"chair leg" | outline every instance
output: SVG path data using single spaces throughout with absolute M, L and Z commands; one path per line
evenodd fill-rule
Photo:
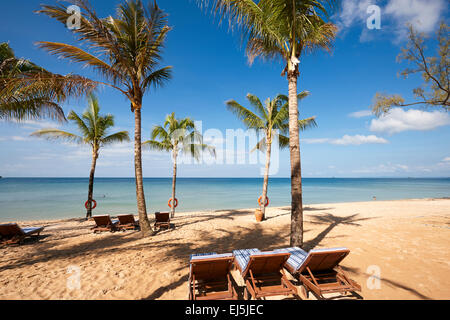
M 304 300 L 308 300 L 308 293 L 309 293 L 307 289 L 306 289 L 304 285 L 301 285 L 299 288 L 299 293 L 302 299 Z

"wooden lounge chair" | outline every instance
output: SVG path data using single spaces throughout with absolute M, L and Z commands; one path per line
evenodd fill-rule
M 107 231 L 113 232 L 117 230 L 117 228 L 119 221 L 117 220 L 112 221 L 109 215 L 103 215 L 101 216 L 94 216 L 92 217 L 97 225 L 90 229 L 95 231 L 93 233 Z
M 0 225 L 0 240 L 2 244 L 20 244 L 25 238 L 30 237 L 38 237 L 42 231 L 43 231 L 44 227 L 40 227 L 20 228 L 15 222 L 10 224 L 4 224 Z
M 248 249 L 246 250 L 237 250 L 233 251 L 236 266 L 239 270 L 245 282 L 244 297 L 246 300 L 249 298 L 248 293 L 250 293 L 251 298 L 258 299 L 263 297 L 285 295 L 292 295 L 297 296 L 297 289 L 291 283 L 286 276 L 283 267 L 285 263 L 289 258 L 290 254 L 286 252 L 262 252 L 257 249 Z
M 299 279 L 303 285 L 302 292 L 307 298 L 310 290 L 320 299 L 325 299 L 323 295 L 329 293 L 341 293 L 345 294 L 349 292 L 361 291 L 361 286 L 349 277 L 338 264 L 350 253 L 350 249 L 344 248 L 316 249 L 312 250 L 308 253 L 297 247 L 275 250 L 278 252 L 288 252 L 292 254 L 284 266 L 291 274 Z
M 118 215 L 117 217 L 119 221 L 118 225 L 117 226 L 119 229 L 124 231 L 127 230 L 134 230 L 139 228 L 139 222 L 134 219 L 134 215 L 130 214 L 126 214 L 128 215 Z
M 189 300 L 237 300 L 237 294 L 232 284 L 230 271 L 233 265 L 234 258 L 233 258 L 232 254 L 222 254 L 210 253 L 208 254 L 192 255 L 190 261 L 189 286 Z
M 168 230 L 170 227 L 170 213 L 168 212 L 155 212 L 155 222 L 154 226 L 155 230 L 157 228 L 166 227 Z

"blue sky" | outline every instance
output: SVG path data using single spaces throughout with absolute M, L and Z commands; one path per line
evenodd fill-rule
M 333 20 L 341 28 L 332 54 L 318 52 L 302 57 L 299 90 L 308 90 L 312 94 L 299 104 L 302 117 L 317 116 L 318 127 L 301 133 L 303 177 L 450 177 L 450 114 L 434 110 L 394 110 L 388 117 L 377 119 L 366 112 L 376 92 L 403 94 L 407 101 L 413 101 L 412 89 L 420 85 L 420 78 L 413 76 L 406 80 L 396 75 L 407 66 L 396 62 L 396 57 L 405 43 L 405 23 L 411 22 L 421 31 L 434 35 L 440 21 L 448 19 L 447 0 L 386 0 L 382 1 L 344 0 L 340 11 L 333 16 Z M 188 116 L 202 123 L 202 130 L 217 129 L 225 135 L 226 130 L 243 128 L 241 124 L 225 107 L 225 100 L 234 99 L 246 106 L 246 94 L 250 92 L 263 99 L 287 92 L 287 79 L 280 76 L 283 66 L 278 62 L 258 60 L 250 67 L 238 34 L 229 33 L 227 25 L 219 26 L 211 17 L 200 10 L 194 1 L 159 0 L 157 4 L 169 14 L 169 23 L 173 28 L 168 37 L 163 65 L 173 65 L 173 78 L 164 88 L 152 91 L 144 98 L 143 115 L 143 139 L 148 139 L 153 125 L 162 123 L 166 115 L 174 111 L 178 117 Z M 90 153 L 87 147 L 45 141 L 29 137 L 29 133 L 41 128 L 58 126 L 68 131 L 76 131 L 70 124 L 60 125 L 49 120 L 25 122 L 21 124 L 0 122 L 0 175 L 12 177 L 87 177 L 90 169 Z M 8 41 L 18 57 L 27 58 L 53 72 L 65 74 L 71 72 L 98 79 L 97 75 L 77 65 L 60 60 L 35 47 L 35 41 L 49 41 L 75 43 L 70 31 L 56 21 L 32 11 L 39 9 L 40 3 L 55 3 L 51 0 L 43 1 L 26 0 L 3 3 L 0 13 L 0 42 Z M 133 177 L 133 144 L 121 144 L 104 149 L 98 162 L 96 177 Z M 179 177 L 260 177 L 261 164 L 242 164 L 184 164 L 179 167 Z M 116 129 L 134 132 L 134 117 L 125 98 L 111 89 L 103 88 L 98 93 L 103 112 L 115 114 Z M 145 150 L 144 161 L 144 177 L 171 177 L 171 163 L 168 155 Z M 381 30 L 369 30 L 366 25 L 367 7 L 373 3 L 381 7 Z M 120 1 L 95 0 L 92 4 L 100 16 L 114 15 L 115 7 Z M 289 153 L 281 150 L 275 176 L 289 177 Z M 66 114 L 71 110 L 82 113 L 87 103 L 82 99 L 67 102 L 64 106 Z M 216 145 L 220 152 L 226 146 Z

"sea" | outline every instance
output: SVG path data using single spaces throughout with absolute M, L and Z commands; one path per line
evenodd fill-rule
M 83 205 L 87 199 L 88 185 L 88 178 L 4 178 L 0 178 L 0 222 L 51 219 L 60 219 L 84 217 L 86 211 Z M 307 178 L 303 178 L 303 204 L 312 204 L 369 201 L 390 200 L 426 198 L 450 198 L 450 178 Z M 257 200 L 262 192 L 263 178 L 177 178 L 176 195 L 178 202 L 177 212 L 210 211 L 229 209 L 258 208 Z M 97 205 L 92 214 L 96 215 L 107 214 L 111 215 L 129 213 L 137 214 L 135 178 L 95 178 L 94 195 Z M 144 188 L 148 214 L 158 211 L 169 211 L 168 201 L 171 196 L 172 178 L 144 178 Z M 268 194 L 270 206 L 290 206 L 290 178 L 271 178 L 269 181 Z

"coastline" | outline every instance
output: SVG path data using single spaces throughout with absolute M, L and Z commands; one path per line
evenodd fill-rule
M 27 242 L 23 246 L 0 247 L 0 299 L 187 299 L 188 258 L 191 253 L 213 252 L 224 253 L 237 249 L 252 248 L 270 250 L 289 246 L 290 216 L 288 207 L 268 207 L 266 221 L 256 223 L 253 209 L 178 213 L 172 221 L 176 228 L 159 232 L 155 236 L 143 239 L 136 231 L 95 234 L 90 230 L 94 222 L 77 219 L 28 221 L 20 226 L 47 225 L 39 242 Z M 363 288 L 361 295 L 364 299 L 448 299 L 450 295 L 450 259 L 447 242 L 450 237 L 450 199 L 418 199 L 414 200 L 379 201 L 309 205 L 305 207 L 305 249 L 347 246 L 352 251 L 342 264 L 345 269 Z M 81 286 L 79 290 L 70 290 L 66 284 L 71 275 L 68 268 L 74 268 L 80 272 Z M 380 289 L 368 289 L 368 283 L 374 266 L 380 269 Z M 242 284 L 239 275 L 234 272 L 233 276 L 238 286 Z
M 423 198 L 407 198 L 391 200 L 358 201 L 333 202 L 327 203 L 304 204 L 305 211 L 308 211 L 308 207 L 352 204 L 364 203 L 385 202 L 419 201 L 427 201 L 450 200 L 450 197 L 434 198 L 425 197 Z M 0 224 L 13 223 L 17 223 L 26 227 L 45 224 L 61 223 L 85 220 L 84 216 L 80 216 L 76 217 L 70 217 L 58 219 L 47 219 L 5 220 L 0 220 Z M 253 211 L 256 209 L 256 205 L 254 208 L 221 208 L 213 210 L 178 211 L 176 211 L 177 216 L 182 215 L 197 215 L 223 212 L 228 211 Z M 290 207 L 288 205 L 282 206 L 268 207 L 272 210 L 285 210 Z M 95 212 L 94 210 L 93 215 L 101 215 L 108 214 L 108 212 Z M 132 213 L 127 211 L 119 214 L 132 214 L 137 218 L 138 213 Z M 150 221 L 152 220 L 154 212 L 147 212 Z M 117 214 L 109 214 L 112 219 L 116 218 Z M 169 209 L 165 210 L 169 212 Z
M 69 219 L 75 217 L 84 218 L 88 179 L 68 179 L 64 178 L 50 179 L 8 179 L 0 183 L 0 222 L 15 220 L 19 221 Z M 321 179 L 303 179 L 303 205 L 335 203 L 344 203 L 358 201 L 371 201 L 375 195 L 377 200 L 391 200 L 450 197 L 450 179 L 334 179 L 325 178 Z M 251 208 L 257 206 L 257 200 L 262 190 L 262 182 L 260 178 L 224 179 L 181 178 L 177 180 L 178 212 L 192 212 Z M 94 197 L 98 205 L 93 214 L 107 214 L 111 215 L 136 212 L 136 194 L 134 179 L 109 179 L 99 178 L 95 180 Z M 168 210 L 167 202 L 171 194 L 171 178 L 144 179 L 148 212 Z M 290 206 L 290 179 L 270 179 L 269 193 L 270 207 Z

